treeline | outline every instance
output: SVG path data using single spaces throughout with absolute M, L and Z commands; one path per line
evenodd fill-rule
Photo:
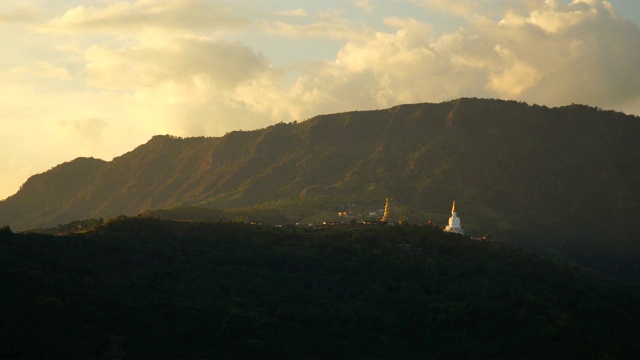
M 576 267 L 545 260 L 498 243 L 474 241 L 430 227 L 406 226 L 314 230 L 225 223 L 170 221 L 148 218 L 124 218 L 110 221 L 91 233 L 62 236 L 0 232 L 0 280 L 3 285 L 0 308 L 0 358 L 98 358 L 111 355 L 111 339 L 122 339 L 120 356 L 131 358 L 235 358 L 260 357 L 283 358 L 452 358 L 627 358 L 639 354 L 639 290 Z
M 28 232 L 45 234 L 58 235 L 72 233 L 84 232 L 92 230 L 102 225 L 105 221 L 101 218 L 97 219 L 89 219 L 77 220 L 64 224 L 59 224 L 55 227 L 44 228 L 38 229 L 29 230 Z
M 165 209 L 159 209 L 143 212 L 139 217 L 172 220 L 197 221 L 211 222 L 226 221 L 256 223 L 276 225 L 277 224 L 286 224 L 295 222 L 295 220 L 282 214 L 279 209 L 254 207 L 235 209 L 215 209 L 191 206 L 181 206 Z

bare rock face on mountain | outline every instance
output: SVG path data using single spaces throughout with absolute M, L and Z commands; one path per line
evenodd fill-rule
M 404 206 L 415 220 L 430 214 L 441 214 L 444 222 L 452 200 L 456 200 L 465 223 L 465 233 L 486 233 L 515 237 L 532 246 L 548 247 L 541 237 L 558 239 L 552 252 L 577 239 L 616 239 L 616 246 L 631 243 L 640 229 L 640 141 L 640 118 L 580 105 L 550 108 L 511 101 L 472 99 L 460 99 L 438 104 L 403 105 L 384 110 L 351 112 L 319 116 L 300 123 L 282 123 L 256 131 L 233 132 L 218 138 L 180 138 L 158 135 L 147 143 L 109 162 L 92 159 L 77 159 L 30 178 L 17 194 L 0 203 L 0 222 L 18 230 L 53 225 L 81 218 L 133 215 L 153 209 L 184 205 L 223 208 L 262 206 L 286 206 L 291 216 L 301 218 L 328 204 L 383 202 L 387 196 Z

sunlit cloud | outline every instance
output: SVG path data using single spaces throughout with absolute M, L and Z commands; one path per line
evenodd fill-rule
M 317 94 L 314 98 L 333 99 L 335 108 L 341 110 L 368 102 L 371 108 L 401 102 L 438 101 L 471 94 L 475 96 L 513 98 L 552 105 L 560 105 L 572 102 L 583 102 L 606 107 L 619 107 L 636 98 L 640 92 L 639 77 L 634 70 L 634 63 L 640 63 L 640 32 L 636 26 L 620 19 L 606 1 L 576 2 L 564 5 L 550 1 L 519 15 L 512 11 L 496 21 L 485 20 L 474 22 L 454 33 L 433 36 L 429 26 L 414 19 L 388 19 L 384 22 L 395 29 L 394 33 L 376 32 L 362 39 L 348 41 L 338 54 L 335 61 L 316 68 L 298 81 L 297 86 L 307 83 Z M 459 2 L 461 12 L 469 2 Z M 311 81 L 314 77 L 325 79 L 320 82 Z
M 58 136 L 73 139 L 79 143 L 83 148 L 91 152 L 98 150 L 103 146 L 104 134 L 110 123 L 105 118 L 86 118 L 84 119 L 66 119 L 57 121 L 58 126 Z
M 236 97 L 236 91 L 243 83 L 251 81 L 262 73 L 270 71 L 270 65 L 264 58 L 247 47 L 238 43 L 219 40 L 189 39 L 172 39 L 161 47 L 133 47 L 122 49 L 111 49 L 95 46 L 89 49 L 86 54 L 87 63 L 86 67 L 89 83 L 94 87 L 108 90 L 129 92 L 132 98 L 126 105 L 134 120 L 164 132 L 177 132 L 181 135 L 215 134 L 222 130 L 228 131 L 238 124 L 234 109 L 241 115 L 242 105 Z
M 277 68 L 264 57 L 242 44 L 217 40 L 178 38 L 162 41 L 158 47 L 143 46 L 114 49 L 94 46 L 86 52 L 88 81 L 93 87 L 130 92 L 133 100 L 128 105 L 135 120 L 169 124 L 167 130 L 189 133 L 235 127 L 240 113 L 245 127 L 256 127 L 267 122 L 310 117 L 317 113 L 363 108 L 378 108 L 407 102 L 440 101 L 462 96 L 475 96 L 511 98 L 554 105 L 585 100 L 604 106 L 615 106 L 637 97 L 636 76 L 622 76 L 620 64 L 630 65 L 640 57 L 638 29 L 621 20 L 603 1 L 579 2 L 563 5 L 550 0 L 540 5 L 506 12 L 503 17 L 493 21 L 475 21 L 453 33 L 437 35 L 431 25 L 413 18 L 390 17 L 382 20 L 391 32 L 359 29 L 338 13 L 328 11 L 305 25 L 284 22 L 264 23 L 265 31 L 273 35 L 302 38 L 330 38 L 346 41 L 332 61 L 321 61 L 300 70 L 293 81 L 286 68 Z M 452 8 L 459 13 L 473 10 L 473 3 L 459 1 Z M 429 6 L 443 6 L 436 1 L 429 1 Z M 614 96 L 618 87 L 621 94 Z
M 39 9 L 32 5 L 22 5 L 11 10 L 7 12 L 0 12 L 0 24 L 7 23 L 30 23 L 36 20 L 39 13 Z
M 322 38 L 338 40 L 347 40 L 362 37 L 363 33 L 368 30 L 356 27 L 351 21 L 343 17 L 337 12 L 324 12 L 319 14 L 313 19 L 305 23 L 296 23 L 280 21 L 272 22 L 264 21 L 262 27 L 267 34 L 296 38 Z
M 203 0 L 139 0 L 131 2 L 123 1 L 113 2 L 104 8 L 80 6 L 70 9 L 61 16 L 50 21 L 49 25 L 55 29 L 96 30 L 127 31 L 133 29 L 187 29 L 191 30 L 206 29 L 231 29 L 245 26 L 250 22 L 236 15 L 231 7 L 226 5 L 212 4 Z
M 513 98 L 519 96 L 529 89 L 536 85 L 540 79 L 541 75 L 536 68 L 521 61 L 508 49 L 496 44 L 495 50 L 504 62 L 498 72 L 491 73 L 489 77 L 488 89 L 493 92 L 504 98 Z
M 336 39 L 348 39 L 359 35 L 360 33 L 353 29 L 348 24 L 340 23 L 334 23 L 322 22 L 310 24 L 303 24 L 303 25 L 280 22 L 271 23 L 265 24 L 264 28 L 268 33 L 295 38 L 314 37 Z
M 288 17 L 307 17 L 308 15 L 307 11 L 301 8 L 296 9 L 286 10 L 276 12 L 276 16 L 277 15 Z
M 249 48 L 238 43 L 218 40 L 190 39 L 174 39 L 164 43 L 162 47 L 133 47 L 115 50 L 97 46 L 88 49 L 86 55 L 88 80 L 92 85 L 111 89 L 124 89 L 153 86 L 166 82 L 199 84 L 204 82 L 214 84 L 217 89 L 227 89 L 233 87 L 256 72 L 268 66 L 265 60 Z M 117 78 L 112 76 L 118 74 Z
M 462 17 L 474 17 L 487 11 L 492 8 L 486 6 L 486 0 L 476 0 L 472 1 L 468 0 L 415 0 L 413 1 L 429 11 L 434 11 L 434 10 Z
M 56 66 L 46 61 L 41 61 L 31 66 L 21 66 L 14 68 L 10 70 L 9 75 L 15 76 L 23 78 L 27 77 L 46 78 L 62 80 L 70 79 L 70 74 L 68 70 L 64 67 L 60 66 Z
M 355 0 L 354 5 L 356 8 L 364 10 L 368 12 L 370 12 L 372 11 L 374 7 L 371 4 L 369 0 Z
M 590 20 L 595 20 L 604 11 L 610 16 L 615 15 L 611 8 L 604 3 L 589 5 L 587 3 L 579 1 L 570 3 L 568 6 L 562 6 L 554 1 L 546 1 L 525 16 L 510 12 L 498 23 L 502 25 L 521 27 L 519 26 L 530 25 L 536 27 L 548 33 L 555 33 L 572 28 L 580 24 Z

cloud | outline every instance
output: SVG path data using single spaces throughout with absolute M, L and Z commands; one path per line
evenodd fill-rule
M 58 121 L 61 134 L 66 138 L 70 138 L 79 143 L 86 149 L 93 151 L 97 150 L 102 146 L 103 138 L 103 134 L 108 126 L 108 121 L 103 118 L 88 118 L 84 119 L 70 119 Z
M 610 16 L 615 14 L 610 6 L 603 2 L 590 2 L 594 5 L 590 5 L 586 2 L 580 1 L 575 1 L 566 6 L 562 6 L 553 0 L 547 0 L 538 8 L 532 11 L 527 16 L 517 15 L 514 13 L 510 12 L 501 20 L 499 24 L 513 27 L 520 27 L 526 25 L 530 25 L 538 28 L 547 33 L 555 33 L 563 31 L 565 29 L 570 29 L 581 24 L 597 18 L 601 11 L 605 11 Z
M 521 61 L 508 49 L 504 48 L 500 45 L 496 45 L 495 50 L 504 61 L 503 70 L 489 74 L 489 82 L 486 87 L 493 92 L 499 94 L 500 97 L 511 98 L 516 97 L 522 94 L 527 90 L 535 86 L 542 76 L 536 68 Z
M 271 65 L 260 55 L 240 43 L 218 40 L 183 38 L 173 38 L 161 46 L 155 47 L 138 46 L 121 49 L 112 49 L 95 46 L 89 49 L 86 54 L 88 80 L 92 87 L 131 94 L 127 106 L 134 120 L 158 131 L 180 135 L 216 134 L 231 130 L 238 125 L 242 126 L 251 119 L 265 126 L 270 119 L 259 120 L 257 115 L 246 109 L 246 105 L 237 96 L 237 89 L 261 76 L 272 71 Z
M 31 5 L 25 5 L 18 7 L 11 11 L 6 13 L 0 13 L 0 24 L 5 23 L 27 23 L 35 21 L 39 12 L 39 9 Z
M 640 61 L 640 32 L 634 25 L 623 20 L 603 0 L 585 0 L 564 4 L 548 1 L 528 8 L 514 8 L 495 20 L 483 18 L 473 22 L 453 33 L 440 35 L 433 32 L 431 25 L 412 18 L 387 18 L 383 20 L 391 31 L 356 30 L 350 23 L 334 14 L 325 14 L 318 22 L 300 25 L 277 23 L 268 24 L 268 30 L 279 35 L 297 37 L 307 36 L 330 37 L 346 41 L 333 60 L 316 62 L 294 72 L 284 68 L 276 68 L 266 59 L 240 43 L 206 39 L 175 38 L 158 48 L 141 46 L 114 50 L 95 46 L 87 52 L 87 72 L 92 85 L 99 88 L 130 92 L 132 118 L 156 124 L 164 123 L 167 131 L 182 135 L 209 134 L 237 128 L 254 128 L 279 120 L 303 119 L 320 113 L 392 106 L 401 103 L 447 100 L 463 96 L 494 97 L 508 98 L 553 105 L 581 102 L 604 107 L 633 107 L 640 95 L 640 78 L 632 70 Z
M 476 0 L 472 1 L 468 0 L 414 0 L 414 2 L 426 9 L 432 11 L 437 11 L 463 17 L 473 17 L 479 14 L 483 13 L 482 9 L 489 9 L 486 5 L 487 0 Z
M 364 10 L 368 12 L 370 12 L 373 10 L 373 6 L 371 5 L 369 0 L 355 0 L 354 5 L 356 8 Z
M 67 29 L 125 31 L 133 29 L 182 29 L 187 30 L 210 29 L 232 29 L 248 25 L 249 21 L 236 15 L 231 7 L 225 5 L 213 4 L 200 0 L 139 0 L 132 2 L 120 1 L 111 3 L 103 8 L 79 6 L 69 10 L 65 14 L 50 21 L 49 26 L 55 29 Z
M 313 37 L 335 39 L 341 40 L 354 38 L 360 36 L 360 32 L 354 29 L 347 22 L 318 22 L 310 24 L 293 24 L 282 22 L 274 22 L 272 23 L 265 23 L 264 26 L 265 31 L 271 34 L 285 36 L 294 38 Z
M 83 118 L 81 119 L 73 119 L 57 120 L 50 125 L 51 133 L 59 140 L 63 139 L 71 143 L 75 144 L 74 147 L 77 154 L 105 154 L 104 148 L 109 147 L 113 145 L 112 140 L 109 135 L 114 135 L 111 131 L 108 119 L 104 118 Z M 105 136 L 109 139 L 107 144 L 104 143 Z
M 14 68 L 10 71 L 8 75 L 16 76 L 24 78 L 25 77 L 46 78 L 50 79 L 65 80 L 70 79 L 70 73 L 65 67 L 61 66 L 56 66 L 46 61 L 41 61 L 36 64 L 31 66 L 21 66 Z
M 509 48 L 518 58 L 525 60 L 541 74 L 540 82 L 528 92 L 528 98 L 539 102 L 555 104 L 559 102 L 579 102 L 604 106 L 618 106 L 640 95 L 640 76 L 633 69 L 640 61 L 640 32 L 634 24 L 622 20 L 607 1 L 597 0 L 577 0 L 565 6 L 550 0 L 541 8 L 519 17 L 511 14 L 498 24 L 496 31 L 503 36 L 500 40 L 509 44 Z
M 344 40 L 362 37 L 363 33 L 368 30 L 354 27 L 351 21 L 342 17 L 337 11 L 328 11 L 318 14 L 312 21 L 305 23 L 293 23 L 280 21 L 272 22 L 263 22 L 262 29 L 269 34 L 289 37 L 294 38 L 303 38 L 307 37 L 314 38 L 321 38 L 337 40 Z
M 395 33 L 377 32 L 366 39 L 350 41 L 340 51 L 335 61 L 310 69 L 304 77 L 300 78 L 292 92 L 302 102 L 311 106 L 313 110 L 326 112 L 389 106 L 394 104 L 429 100 L 442 96 L 453 95 L 447 88 L 447 83 L 454 83 L 456 87 L 464 86 L 473 76 L 456 76 L 447 57 L 440 54 L 429 44 L 427 33 L 429 26 L 412 20 L 388 19 L 387 23 L 399 27 Z
M 124 89 L 136 87 L 153 87 L 165 82 L 196 85 L 204 83 L 214 85 L 216 89 L 230 89 L 256 72 L 269 66 L 265 59 L 247 47 L 235 42 L 204 39 L 177 38 L 169 40 L 158 47 L 146 47 L 140 46 L 114 50 L 98 46 L 91 47 L 86 54 L 88 79 L 93 86 L 112 89 Z
M 334 61 L 321 63 L 307 69 L 289 90 L 289 97 L 303 105 L 302 113 L 341 111 L 357 108 L 381 107 L 406 102 L 439 101 L 464 96 L 494 97 L 509 98 L 551 105 L 560 105 L 576 102 L 611 108 L 634 108 L 640 96 L 640 75 L 634 70 L 640 62 L 640 32 L 635 25 L 620 18 L 606 0 L 577 0 L 567 4 L 548 0 L 543 3 L 528 3 L 529 7 L 517 7 L 495 20 L 485 17 L 477 18 L 454 33 L 439 35 L 433 33 L 429 24 L 422 23 L 414 19 L 389 18 L 384 21 L 394 32 L 372 32 L 350 39 L 342 48 Z M 473 9 L 475 2 L 458 1 L 452 4 L 454 11 L 463 14 Z M 429 1 L 430 6 L 445 5 L 444 2 Z
M 93 88 L 123 95 L 128 118 L 151 131 L 181 135 L 217 135 L 237 128 L 252 129 L 277 121 L 301 120 L 319 113 L 384 107 L 402 103 L 447 100 L 463 96 L 510 98 L 552 105 L 580 102 L 604 107 L 635 108 L 640 96 L 640 78 L 633 70 L 640 61 L 640 32 L 636 26 L 621 19 L 605 0 L 583 0 L 565 4 L 548 0 L 512 8 L 494 21 L 487 17 L 477 17 L 454 33 L 436 34 L 430 24 L 411 18 L 388 17 L 383 20 L 388 30 L 359 29 L 335 12 L 327 12 L 302 24 L 278 22 L 262 24 L 266 31 L 279 36 L 331 38 L 345 42 L 333 60 L 316 62 L 293 69 L 275 67 L 267 58 L 242 43 L 187 34 L 183 36 L 140 38 L 139 44 L 116 47 L 97 45 L 90 47 L 85 54 L 87 81 Z M 163 12 L 170 6 L 192 6 L 196 1 L 170 2 L 164 5 L 148 0 L 133 3 L 149 12 L 153 3 L 159 6 L 155 11 Z M 453 9 L 462 15 L 474 7 L 474 2 L 456 1 Z M 132 13 L 121 10 L 113 3 L 112 13 Z M 445 5 L 434 1 L 428 1 L 430 6 Z M 296 10 L 289 15 L 304 14 Z
M 308 16 L 307 11 L 301 8 L 297 8 L 299 9 L 285 10 L 276 12 L 276 15 L 288 17 L 306 17 Z

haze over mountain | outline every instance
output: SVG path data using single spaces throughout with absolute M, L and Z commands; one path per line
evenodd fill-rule
M 403 105 L 384 110 L 351 112 L 318 116 L 301 123 L 282 123 L 254 131 L 236 131 L 219 138 L 180 138 L 158 135 L 147 143 L 109 162 L 88 158 L 77 159 L 30 178 L 17 193 L 0 203 L 0 223 L 21 229 L 49 226 L 81 218 L 135 215 L 148 210 L 186 205 L 220 208 L 234 208 L 259 206 L 281 211 L 295 221 L 351 202 L 363 208 L 383 205 L 385 197 L 391 197 L 412 221 L 424 222 L 429 215 L 441 223 L 446 220 L 451 201 L 456 199 L 465 232 L 472 234 L 491 234 L 517 240 L 541 251 L 561 252 L 564 245 L 573 242 L 605 241 L 616 251 L 625 246 L 635 247 L 634 238 L 640 228 L 640 170 L 640 145 L 637 141 L 640 125 L 637 117 L 580 105 L 550 108 L 520 102 L 463 98 L 438 104 Z

